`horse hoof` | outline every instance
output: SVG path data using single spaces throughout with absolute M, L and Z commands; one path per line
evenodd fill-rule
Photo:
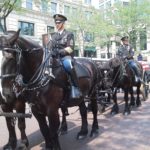
M 119 113 L 115 111 L 111 111 L 111 115 L 115 115 Z
M 68 133 L 67 131 L 62 130 L 62 132 L 61 130 L 59 135 L 64 135 Z
M 6 144 L 3 148 L 3 150 L 15 150 L 15 148 L 8 144 Z
M 90 137 L 94 137 L 98 135 L 99 131 L 98 129 L 95 129 L 91 131 Z
M 62 135 L 64 135 L 68 133 L 68 129 L 67 126 L 62 126 L 59 131 L 59 136 Z
M 86 138 L 88 136 L 86 135 L 78 135 L 77 138 L 77 140 L 82 140 Z
M 18 147 L 17 150 L 28 150 L 28 148 L 25 144 L 21 143 Z
M 86 138 L 88 133 L 89 132 L 85 133 L 78 133 L 77 138 L 77 140 L 81 140 Z
M 13 145 L 13 146 L 9 143 L 7 144 L 3 147 L 3 150 L 15 150 L 16 146 Z
M 129 106 L 133 108 L 137 105 L 134 103 L 130 103 Z
M 130 113 L 131 112 L 124 112 L 123 115 L 128 116 Z
M 140 103 L 137 103 L 136 106 L 139 107 L 143 104 Z

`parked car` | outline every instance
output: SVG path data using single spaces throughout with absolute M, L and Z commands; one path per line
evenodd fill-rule
M 148 98 L 148 94 L 150 91 L 149 86 L 150 88 L 150 64 L 146 61 L 139 61 L 142 66 L 144 71 L 143 74 L 143 79 L 144 83 L 145 83 L 143 87 L 144 87 L 144 95 L 147 99 Z

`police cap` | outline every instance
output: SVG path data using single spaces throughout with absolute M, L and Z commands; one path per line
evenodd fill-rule
M 124 41 L 129 39 L 129 37 L 127 36 L 125 36 L 121 38 L 121 41 Z
M 55 14 L 53 17 L 55 21 L 61 21 L 62 22 L 67 21 L 67 19 L 64 15 L 60 14 Z

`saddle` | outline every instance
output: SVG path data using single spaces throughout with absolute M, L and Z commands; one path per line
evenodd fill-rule
M 76 60 L 74 63 L 75 70 L 78 78 L 90 78 L 90 74 L 87 68 L 81 64 L 81 63 Z

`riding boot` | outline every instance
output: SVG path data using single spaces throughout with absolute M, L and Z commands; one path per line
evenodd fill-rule
M 70 70 L 71 84 L 71 99 L 73 99 L 80 98 L 82 95 L 81 90 L 80 92 L 79 86 L 78 79 L 74 68 L 72 68 L 71 72 Z
M 50 60 L 51 59 L 47 60 L 46 66 L 44 74 L 54 79 L 55 79 L 55 77 L 53 73 L 52 72 L 51 64 Z

